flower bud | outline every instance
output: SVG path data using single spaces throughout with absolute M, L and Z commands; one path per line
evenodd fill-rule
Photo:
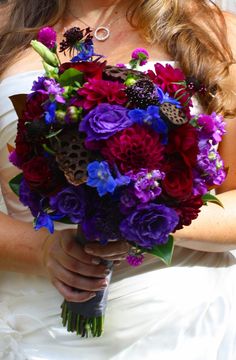
M 70 106 L 69 108 L 68 106 L 67 112 L 67 116 L 70 122 L 77 122 L 81 116 L 82 110 L 81 108 L 77 108 L 76 106 Z
M 55 67 L 59 66 L 59 62 L 57 56 L 53 53 L 44 45 L 40 42 L 36 40 L 32 40 L 31 43 L 30 43 L 33 48 L 43 59 L 47 64 L 52 66 Z
M 61 110 L 56 110 L 56 118 L 57 122 L 59 122 L 61 124 L 65 124 L 65 117 L 66 115 L 65 111 Z

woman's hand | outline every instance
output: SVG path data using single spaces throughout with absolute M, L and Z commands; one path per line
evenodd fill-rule
M 44 248 L 43 263 L 48 276 L 53 284 L 66 300 L 74 302 L 83 302 L 88 300 L 95 296 L 97 291 L 104 289 L 107 285 L 106 277 L 110 271 L 106 266 L 101 263 L 101 258 L 114 261 L 121 261 L 127 254 L 129 245 L 123 241 L 119 241 L 111 242 L 104 246 L 97 243 L 91 243 L 84 248 L 76 242 L 74 230 L 65 230 L 63 231 L 57 231 L 47 239 Z

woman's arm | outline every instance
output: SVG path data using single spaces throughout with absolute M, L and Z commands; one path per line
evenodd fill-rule
M 106 286 L 106 278 L 108 269 L 100 263 L 100 260 L 96 254 L 92 254 L 86 253 L 82 247 L 75 240 L 75 230 L 70 229 L 61 231 L 56 231 L 51 235 L 44 228 L 36 232 L 31 224 L 16 220 L 0 212 L 0 270 L 23 272 L 30 274 L 36 274 L 48 277 L 63 297 L 69 301 L 80 302 L 85 301 L 95 296 L 95 292 Z M 106 248 L 98 246 L 100 257 L 116 261 L 124 258 L 128 250 L 128 246 L 126 242 L 122 241 L 117 241 L 109 244 Z
M 192 222 L 191 226 L 186 227 L 181 230 L 176 232 L 175 236 L 177 245 L 198 250 L 209 251 L 224 251 L 236 249 L 236 118 L 232 119 L 226 119 L 227 131 L 223 138 L 219 150 L 224 162 L 225 166 L 228 170 L 227 178 L 223 184 L 217 190 L 217 196 L 224 206 L 224 209 L 214 204 L 210 204 L 207 206 L 203 206 L 198 218 Z M 228 29 L 228 39 L 236 59 L 236 46 L 235 42 L 236 32 L 236 16 L 226 13 L 224 13 Z M 223 86 L 232 94 L 231 100 L 236 106 L 236 65 L 232 65 L 230 71 L 228 78 L 224 80 Z

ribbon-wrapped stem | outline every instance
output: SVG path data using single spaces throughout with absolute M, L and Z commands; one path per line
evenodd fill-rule
M 107 287 L 103 290 L 97 291 L 95 297 L 85 302 L 80 303 L 76 302 L 70 302 L 65 299 L 62 305 L 62 310 L 61 314 L 63 326 L 67 327 L 68 332 L 74 332 L 82 337 L 87 337 L 91 335 L 94 337 L 98 337 L 102 335 L 104 327 L 104 319 L 108 295 L 108 289 L 112 274 L 112 270 L 106 279 L 108 283 Z M 86 242 L 86 239 L 78 227 L 76 240 L 78 243 L 84 246 Z M 110 261 L 102 260 L 103 264 L 112 269 L 112 264 L 114 264 Z

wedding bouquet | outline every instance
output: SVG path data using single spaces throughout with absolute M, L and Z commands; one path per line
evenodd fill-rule
M 105 246 L 108 241 L 123 238 L 132 245 L 127 260 L 133 266 L 139 265 L 147 252 L 155 255 L 170 265 L 173 250 L 173 234 L 176 230 L 188 225 L 197 217 L 202 205 L 209 201 L 220 203 L 209 191 L 222 183 L 226 174 L 217 147 L 225 131 L 225 126 L 222 116 L 216 114 L 191 116 L 192 96 L 207 90 L 193 78 L 186 78 L 181 70 L 170 65 L 155 64 L 154 70 L 140 71 L 140 67 L 149 61 L 146 49 L 134 49 L 129 65 L 108 66 L 102 55 L 95 54 L 90 29 L 73 28 L 65 32 L 59 51 L 70 52 L 71 61 L 61 64 L 57 54 L 56 33 L 49 27 L 40 30 L 37 40 L 32 41 L 33 47 L 42 57 L 46 74 L 34 81 L 31 94 L 11 97 L 19 118 L 15 147 L 10 154 L 10 161 L 21 170 L 20 174 L 10 181 L 10 185 L 23 204 L 29 208 L 34 218 L 35 230 L 46 227 L 52 234 L 55 220 L 79 225 L 78 241 L 83 244 L 87 241 L 99 241 Z M 96 297 L 84 303 L 72 303 L 65 301 L 62 306 L 62 318 L 69 331 L 75 331 L 82 336 L 100 336 L 103 330 L 103 322 L 107 290 L 98 292 Z

